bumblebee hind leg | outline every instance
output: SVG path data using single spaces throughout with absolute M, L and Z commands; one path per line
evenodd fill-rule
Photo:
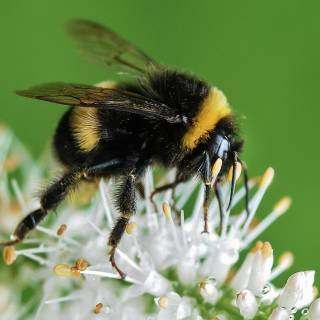
M 82 168 L 72 169 L 65 174 L 61 178 L 46 189 L 40 198 L 40 208 L 30 213 L 19 222 L 13 234 L 13 240 L 0 243 L 0 246 L 8 246 L 15 245 L 23 241 L 26 236 L 30 232 L 47 216 L 50 211 L 55 210 L 58 206 L 75 187 L 88 176 L 98 177 L 106 173 L 110 173 L 114 168 L 121 166 L 122 162 L 118 159 L 113 159 L 111 161 L 87 168 L 86 169 Z
M 113 228 L 109 237 L 108 243 L 110 247 L 109 258 L 111 264 L 118 272 L 122 279 L 124 279 L 126 275 L 117 265 L 115 259 L 115 255 L 117 247 L 123 235 L 127 225 L 129 223 L 130 219 L 135 213 L 136 209 L 135 186 L 136 176 L 134 173 L 130 173 L 130 174 L 126 176 L 121 185 L 117 200 L 117 205 L 121 213 L 121 215 L 116 222 Z
M 24 218 L 20 222 L 17 226 L 13 234 L 13 240 L 1 243 L 0 242 L 0 246 L 6 246 L 15 245 L 23 241 L 29 232 L 36 228 L 36 227 L 47 215 L 50 211 L 54 210 L 67 195 L 77 184 L 81 179 L 83 175 L 81 171 L 77 170 L 72 170 L 64 175 L 63 177 L 48 187 L 41 197 L 40 200 L 41 208 L 31 212 Z

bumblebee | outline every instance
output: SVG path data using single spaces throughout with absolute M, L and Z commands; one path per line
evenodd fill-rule
M 222 91 L 193 76 L 163 67 L 137 48 L 106 27 L 93 22 L 82 20 L 75 20 L 67 24 L 67 31 L 82 51 L 98 62 L 132 74 L 136 77 L 118 84 L 103 83 L 97 86 L 66 83 L 54 83 L 44 84 L 16 92 L 20 96 L 43 100 L 69 106 L 57 127 L 53 143 L 53 149 L 58 159 L 66 169 L 64 175 L 45 189 L 40 198 L 40 208 L 30 213 L 19 223 L 14 232 L 12 240 L 2 243 L 3 246 L 16 245 L 65 199 L 64 198 L 82 182 L 112 176 L 119 176 L 121 181 L 115 199 L 120 215 L 111 232 L 108 242 L 110 247 L 109 260 L 122 278 L 126 275 L 118 267 L 115 260 L 115 252 L 127 225 L 136 211 L 135 192 L 137 184 L 148 167 L 155 164 L 163 167 L 176 169 L 176 181 L 153 190 L 152 196 L 161 191 L 176 187 L 180 183 L 196 176 L 204 183 L 205 193 L 203 205 L 204 217 L 204 225 L 203 232 L 208 232 L 208 205 L 211 191 L 213 188 L 219 202 L 221 222 L 226 211 L 230 208 L 235 187 L 236 177 L 236 167 L 240 161 L 239 156 L 243 142 L 239 137 L 236 121 L 229 104 Z M 221 196 L 221 182 L 229 171 L 233 172 L 228 206 L 224 207 Z

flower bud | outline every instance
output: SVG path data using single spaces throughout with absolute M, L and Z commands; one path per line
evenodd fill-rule
M 206 302 L 214 304 L 218 299 L 219 297 L 219 293 L 213 281 L 204 281 L 199 284 L 200 289 L 200 293 L 203 298 Z
M 278 300 L 278 305 L 287 309 L 290 310 L 295 307 L 299 308 L 310 303 L 313 298 L 313 286 L 315 271 L 308 271 L 306 272 L 299 272 L 294 274 L 290 276 Z
M 273 263 L 273 250 L 270 243 L 266 242 L 262 245 L 261 249 L 256 252 L 253 260 L 251 273 L 249 279 L 247 289 L 251 290 L 255 295 L 260 295 L 270 276 Z
M 236 302 L 242 316 L 246 319 L 252 319 L 256 314 L 258 310 L 258 305 L 255 297 L 253 293 L 249 290 L 243 290 L 237 295 Z

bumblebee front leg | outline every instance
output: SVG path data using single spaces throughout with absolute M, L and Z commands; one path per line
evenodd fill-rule
M 109 258 L 111 264 L 116 270 L 123 280 L 126 276 L 124 272 L 120 270 L 115 261 L 115 253 L 118 245 L 123 235 L 127 225 L 130 219 L 135 213 L 136 209 L 135 188 L 136 174 L 131 172 L 124 180 L 120 190 L 120 193 L 118 194 L 117 205 L 121 213 L 121 215 L 116 222 L 110 234 L 108 243 L 110 247 Z
M 208 233 L 208 219 L 209 201 L 210 197 L 211 185 L 207 184 L 205 184 L 205 190 L 203 206 L 204 214 L 204 228 L 202 232 L 203 233 Z
M 203 207 L 204 227 L 202 233 L 208 233 L 208 215 L 209 205 L 211 186 L 211 178 L 212 180 L 210 161 L 209 155 L 206 151 L 205 155 L 202 170 L 202 175 L 205 186 L 205 191 L 204 196 Z

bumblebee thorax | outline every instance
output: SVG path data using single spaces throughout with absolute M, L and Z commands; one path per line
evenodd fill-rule
M 183 147 L 187 150 L 193 150 L 197 145 L 200 141 L 206 139 L 209 135 L 209 134 L 223 118 L 228 117 L 231 113 L 231 109 L 228 102 L 226 97 L 222 91 L 215 87 L 211 87 L 207 95 L 204 99 L 199 106 L 198 111 L 192 120 L 192 124 L 185 134 L 182 139 L 182 143 Z

